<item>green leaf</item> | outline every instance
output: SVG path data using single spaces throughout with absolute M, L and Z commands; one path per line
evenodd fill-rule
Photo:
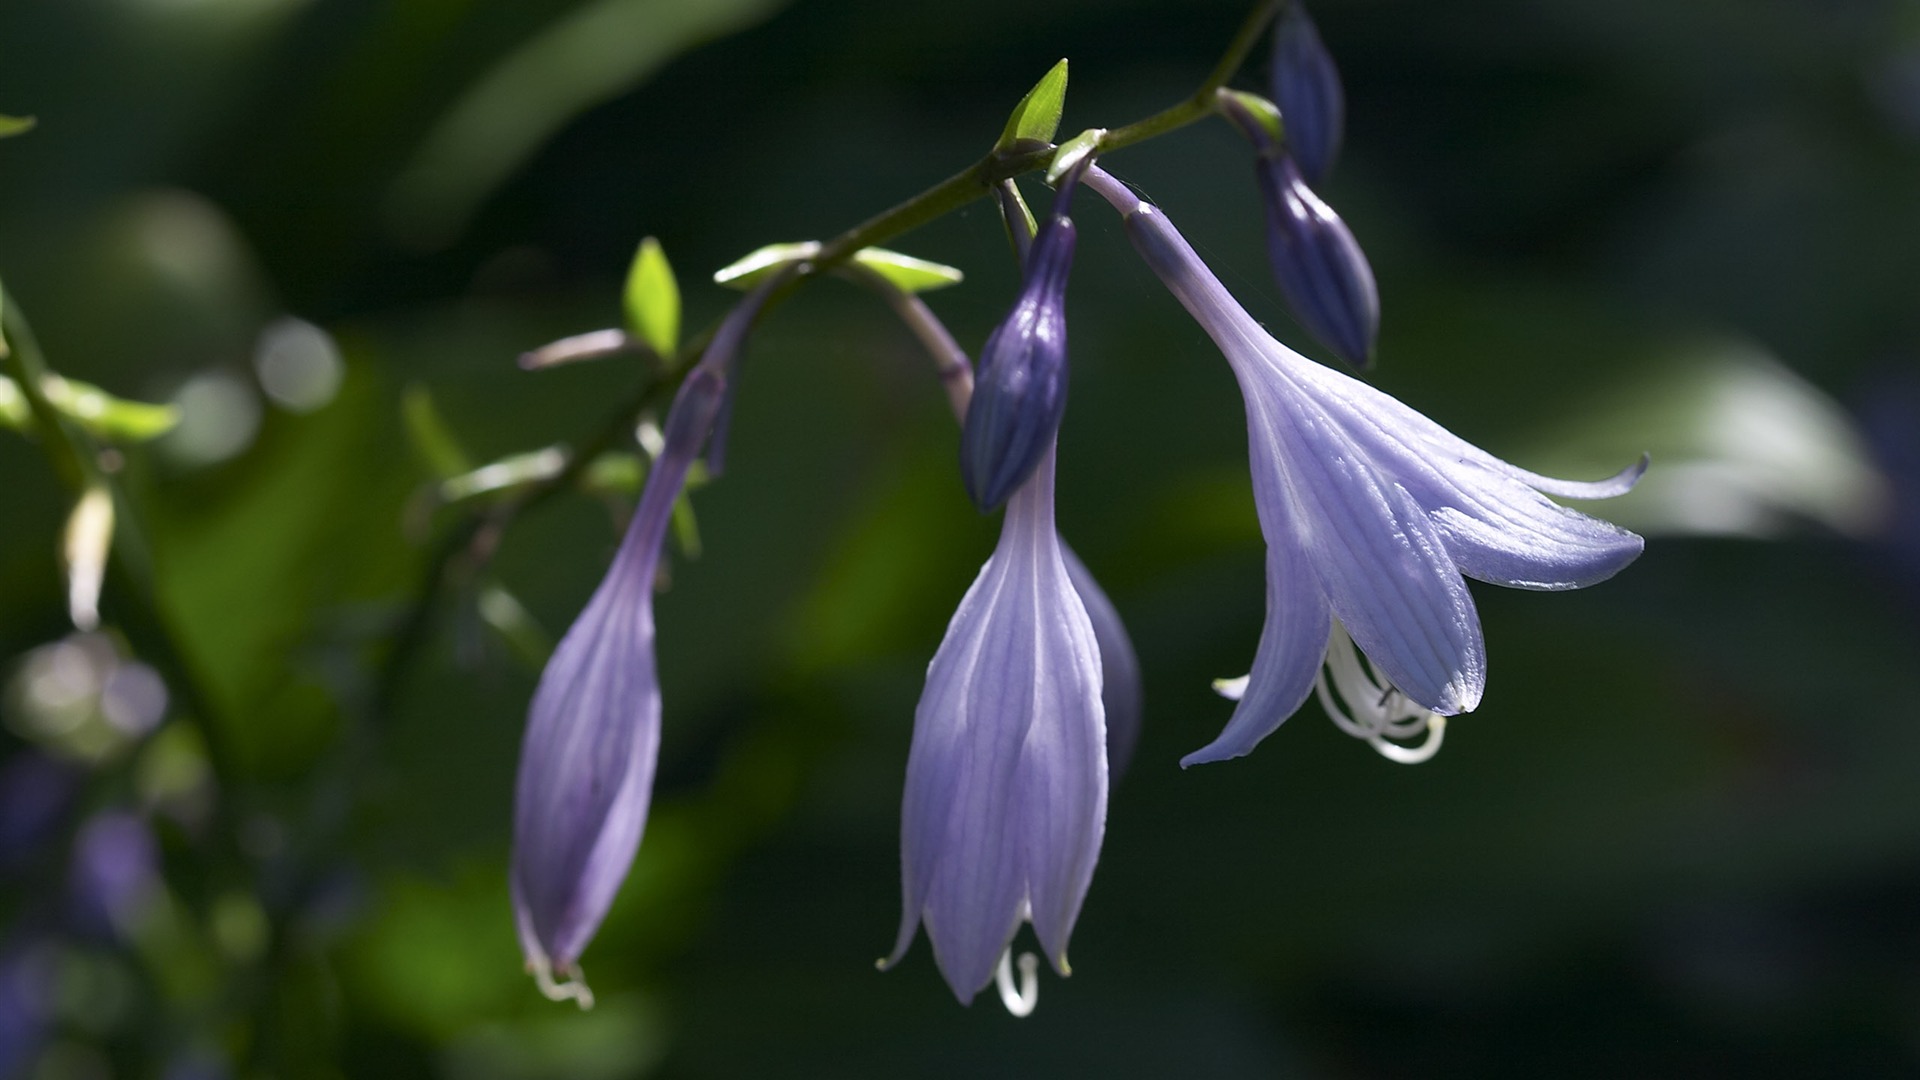
M 407 386 L 402 397 L 402 409 L 405 428 L 414 448 L 436 476 L 444 480 L 466 473 L 472 468 L 470 461 L 440 414 L 427 388 L 419 384 Z
M 108 440 L 144 441 L 157 437 L 171 430 L 180 420 L 180 411 L 176 406 L 136 402 L 115 398 L 95 386 L 49 375 L 41 385 L 48 402 L 92 433 Z
M 1062 59 L 1047 72 L 1020 101 L 1012 111 L 1004 130 L 995 146 L 996 151 L 1013 149 L 1024 140 L 1043 144 L 1052 142 L 1061 118 L 1068 79 L 1068 60 Z
M 762 247 L 714 273 L 713 278 L 715 283 L 741 291 L 748 291 L 767 275 L 785 265 L 811 258 L 818 253 L 820 246 L 815 240 L 795 243 L 778 243 Z
M 476 599 L 477 610 L 483 621 L 496 632 L 516 657 L 530 670 L 538 670 L 544 667 L 553 649 L 552 638 L 518 599 L 498 583 L 489 582 L 481 588 Z
M 449 504 L 508 492 L 555 477 L 565 468 L 568 459 L 565 451 L 555 445 L 536 450 L 515 454 L 443 480 L 438 489 L 442 502 Z
M 0 375 L 0 423 L 16 430 L 25 431 L 29 426 L 29 408 L 17 384 L 9 378 Z
M 591 461 L 581 476 L 581 484 L 587 491 L 598 494 L 636 495 L 640 490 L 648 468 L 637 454 L 621 451 L 608 451 Z
M 1243 91 L 1231 90 L 1222 90 L 1221 94 L 1232 99 L 1240 108 L 1241 114 L 1254 121 L 1276 142 L 1283 140 L 1284 129 L 1282 116 L 1277 106 L 1269 100 L 1259 95 Z M 1229 119 L 1234 119 L 1233 113 L 1228 112 Z
M 1108 134 L 1105 128 L 1095 128 L 1086 130 L 1060 146 L 1047 170 L 1046 179 L 1049 184 L 1056 183 L 1062 176 L 1098 150 L 1100 141 Z
M 623 307 L 628 332 L 646 344 L 663 360 L 671 361 L 676 354 L 681 317 L 681 302 L 676 280 L 657 238 L 649 236 L 642 241 L 629 270 L 623 294 Z
M 964 280 L 964 274 L 959 269 L 881 248 L 869 247 L 856 252 L 853 257 L 854 261 L 879 274 L 904 292 L 913 293 L 935 290 L 957 284 Z
M 32 130 L 37 124 L 36 118 L 30 116 L 24 117 L 18 117 L 0 114 L 0 138 L 22 135 Z

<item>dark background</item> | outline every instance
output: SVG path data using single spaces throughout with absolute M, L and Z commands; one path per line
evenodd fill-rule
M 207 701 L 195 716 L 180 688 L 156 732 L 82 739 L 34 719 L 33 659 L 68 632 L 57 547 L 70 500 L 33 442 L 0 432 L 0 651 L 9 685 L 0 759 L 0 1071 L 35 1077 L 1221 1076 L 1881 1076 L 1920 1068 L 1920 373 L 1920 12 L 1896 0 L 1325 0 L 1313 7 L 1350 95 L 1346 153 L 1325 191 L 1371 256 L 1384 308 L 1376 384 L 1523 467 L 1593 478 L 1655 453 L 1643 491 L 1591 509 L 1649 533 L 1647 555 L 1612 583 L 1565 596 L 1476 588 L 1493 661 L 1487 698 L 1432 763 L 1401 768 L 1342 735 L 1311 705 L 1246 760 L 1180 771 L 1229 715 L 1207 682 L 1246 669 L 1264 595 L 1240 404 L 1226 367 L 1089 198 L 1071 293 L 1074 389 L 1060 448 L 1060 524 L 1129 622 L 1149 696 L 1139 755 L 1114 792 L 1103 857 L 1074 939 L 1072 980 L 1045 979 L 1034 1017 L 954 1003 L 922 942 L 893 973 L 873 972 L 898 920 L 897 808 L 913 709 L 926 662 L 995 535 L 956 482 L 956 434 L 926 360 L 877 302 L 837 282 L 809 286 L 753 338 L 725 478 L 696 495 L 704 553 L 678 560 L 658 607 L 665 729 L 654 815 L 635 870 L 584 962 L 602 1004 L 587 1015 L 542 1000 L 520 970 L 505 880 L 512 769 L 541 643 L 566 628 L 611 557 L 622 501 L 566 492 L 516 520 L 483 570 L 457 559 L 415 650 L 395 653 L 436 545 L 463 516 L 422 501 L 435 475 L 402 424 L 403 396 L 428 397 L 473 462 L 588 436 L 640 379 L 631 360 L 522 373 L 522 349 L 619 321 L 619 285 L 639 237 L 658 235 L 679 274 L 691 330 L 727 308 L 709 273 L 761 243 L 829 235 L 958 170 L 990 146 L 1014 100 L 1061 55 L 1073 61 L 1063 135 L 1151 113 L 1199 83 L 1245 12 L 1236 2 L 880 4 L 814 0 L 11 0 L 0 8 L 0 112 L 37 115 L 38 130 L 0 143 L 0 276 L 58 370 L 133 399 L 226 395 L 161 442 L 127 448 L 123 478 L 155 556 L 160 606 Z M 1162 205 L 1256 315 L 1303 348 L 1267 276 L 1248 154 L 1215 122 L 1113 155 L 1107 165 Z M 967 270 L 967 283 L 928 298 L 967 348 L 979 348 L 1016 282 L 996 215 L 982 202 L 893 245 Z M 260 335 L 287 314 L 324 329 L 345 365 L 337 392 L 304 413 L 260 397 Z M 162 663 L 114 583 L 104 605 L 117 650 Z M 531 613 L 517 640 L 495 628 L 504 593 Z M 89 854 L 101 819 L 136 838 Z

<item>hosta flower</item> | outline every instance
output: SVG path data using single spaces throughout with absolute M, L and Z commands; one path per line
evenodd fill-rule
M 702 361 L 688 374 L 669 413 L 661 450 L 647 476 L 638 507 L 608 573 L 552 655 L 535 692 L 525 733 L 516 785 L 511 890 L 519 936 L 529 969 L 547 996 L 591 1005 L 592 997 L 579 975 L 578 958 L 601 923 L 637 852 L 648 812 L 660 732 L 661 700 L 654 659 L 653 584 L 672 507 L 723 406 L 730 370 L 748 328 L 771 287 L 767 285 L 742 301 L 717 332 Z
M 940 971 L 963 1003 L 999 975 L 1003 996 L 1018 1013 L 1033 1007 L 1031 964 L 1024 993 L 1012 990 L 1010 944 L 1022 921 L 1030 921 L 1051 966 L 1066 975 L 1068 940 L 1093 873 L 1103 833 L 1109 780 L 1099 647 L 1086 608 L 1074 586 L 1053 521 L 1053 454 L 1049 451 L 1008 504 L 998 546 L 966 594 L 931 665 L 915 719 L 902 811 L 903 917 L 895 947 L 884 967 L 900 960 L 924 922 Z
M 965 417 L 961 449 L 962 478 L 970 497 L 983 512 L 1000 506 L 1024 482 L 1051 447 L 1065 408 L 1068 379 L 1065 292 L 1075 248 L 1075 227 L 1065 215 L 1078 177 L 1073 174 L 1059 186 L 1050 217 L 1042 224 L 1029 249 L 1023 284 L 1013 308 L 987 339 L 976 373 L 972 398 Z
M 1460 439 L 1390 396 L 1299 355 L 1272 338 L 1231 296 L 1159 211 L 1141 202 L 1119 182 L 1095 169 L 1087 181 L 1124 212 L 1128 234 L 1138 251 L 1226 355 L 1246 400 L 1256 507 L 1267 544 L 1267 618 L 1247 685 L 1234 714 L 1218 740 L 1182 760 L 1187 765 L 1243 755 L 1293 713 L 1312 691 L 1339 621 L 1385 683 L 1413 704 L 1442 717 L 1472 710 L 1481 700 L 1487 667 L 1480 623 L 1463 576 L 1511 587 L 1550 591 L 1583 587 L 1608 578 L 1639 555 L 1644 542 L 1635 534 L 1560 506 L 1545 497 L 1600 498 L 1625 493 L 1644 469 L 1645 461 L 1608 480 L 1592 483 L 1562 481 L 1522 470 Z

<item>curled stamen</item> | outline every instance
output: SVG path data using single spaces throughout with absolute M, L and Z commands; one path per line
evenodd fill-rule
M 1396 744 L 1379 737 L 1372 738 L 1367 741 L 1376 751 L 1389 760 L 1404 764 L 1418 764 L 1431 758 L 1440 750 L 1446 725 L 1446 717 L 1438 715 L 1430 715 L 1426 722 L 1426 738 L 1418 747 L 1407 747 Z
M 1315 693 L 1328 716 L 1344 733 L 1365 741 L 1386 759 L 1405 765 L 1427 761 L 1440 750 L 1446 719 L 1418 705 L 1368 667 L 1344 630 L 1336 621 L 1323 670 L 1316 675 Z M 1405 747 L 1388 740 L 1425 737 L 1419 746 Z M 1342 710 L 1335 692 L 1349 707 Z
M 1015 985 L 1011 946 L 1003 953 L 996 971 L 995 981 L 1005 1007 L 1014 1017 L 1025 1017 L 1031 1014 L 1037 1004 L 1038 989 L 1037 958 L 1032 952 L 1023 952 L 1019 958 L 1019 985 Z
M 544 958 L 532 961 L 529 966 L 539 992 L 549 1000 L 557 1002 L 573 1000 L 583 1012 L 592 1009 L 595 1001 L 594 996 L 585 980 L 583 972 L 576 964 L 563 981 L 556 981 L 552 970 Z

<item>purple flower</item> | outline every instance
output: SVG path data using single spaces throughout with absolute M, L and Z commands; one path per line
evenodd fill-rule
M 1075 226 L 1065 215 L 1078 176 L 1070 176 L 1057 191 L 1051 217 L 1042 225 L 1028 252 L 1024 284 L 1011 311 L 989 336 L 978 365 L 972 399 L 965 418 L 961 446 L 962 478 L 970 497 L 983 512 L 998 507 L 1023 484 L 1052 445 L 1064 411 L 1068 381 L 1065 291 L 1075 248 Z
M 898 962 L 924 922 L 940 970 L 961 1002 L 969 1002 L 997 973 L 1007 1005 L 1021 1013 L 1033 1006 L 1032 964 L 1023 957 L 1026 988 L 1012 990 L 1010 942 L 1023 921 L 1030 921 L 1052 967 L 1066 975 L 1068 940 L 1092 876 L 1103 833 L 1109 783 L 1100 649 L 1056 532 L 1053 511 L 1053 454 L 1049 451 L 1009 502 L 998 546 L 965 596 L 932 663 L 916 715 L 903 802 L 902 853 L 903 917 L 895 948 L 883 967 Z
M 578 959 L 600 924 L 633 861 L 647 817 L 660 733 L 661 700 L 654 659 L 653 582 L 674 503 L 724 404 L 731 366 L 755 315 L 774 284 L 770 282 L 745 299 L 720 327 L 701 362 L 688 374 L 669 413 L 661 451 L 650 470 L 635 514 L 607 575 L 556 649 L 539 681 L 530 710 L 516 786 L 511 888 L 519 936 L 529 969 L 547 996 L 591 1005 L 592 996 L 579 976 Z
M 1338 72 L 1302 2 L 1291 0 L 1275 28 L 1270 75 L 1273 98 L 1282 113 L 1289 152 L 1311 183 L 1321 183 L 1331 168 L 1341 142 L 1345 108 L 1344 93 Z
M 1639 536 L 1555 504 L 1540 493 L 1597 499 L 1624 493 L 1639 478 L 1646 461 L 1600 483 L 1567 482 L 1523 471 L 1466 442 L 1379 390 L 1301 357 L 1271 337 L 1232 297 L 1158 210 L 1141 202 L 1118 181 L 1095 169 L 1087 181 L 1124 212 L 1129 236 L 1148 263 L 1224 352 L 1246 399 L 1256 506 L 1268 548 L 1267 617 L 1254 665 L 1235 713 L 1218 740 L 1182 760 L 1188 765 L 1244 755 L 1295 711 L 1313 689 L 1334 638 L 1336 617 L 1385 684 L 1415 705 L 1443 717 L 1470 711 L 1479 703 L 1485 683 L 1485 653 L 1479 620 L 1463 576 L 1511 587 L 1541 590 L 1574 589 L 1607 579 L 1638 556 L 1644 544 Z M 1396 707 L 1368 727 L 1392 723 L 1404 712 Z
M 1308 187 L 1293 158 L 1264 154 L 1255 165 L 1267 216 L 1268 253 L 1275 278 L 1293 314 L 1308 331 L 1342 359 L 1357 367 L 1367 367 L 1373 353 L 1380 315 L 1376 284 L 1366 257 L 1340 217 Z

